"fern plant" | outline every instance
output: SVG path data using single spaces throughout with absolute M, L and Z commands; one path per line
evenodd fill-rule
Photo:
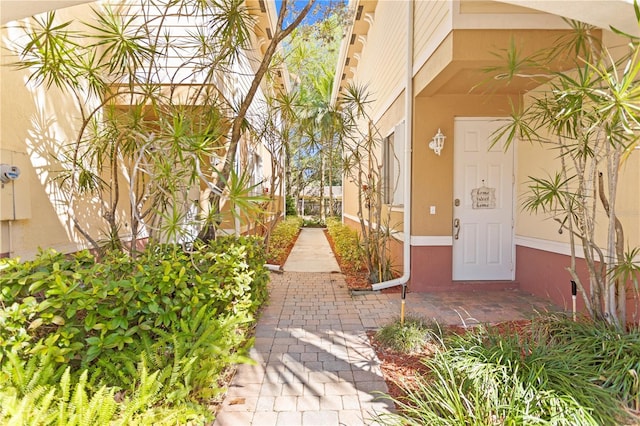
M 23 397 L 40 387 L 47 386 L 60 380 L 63 372 L 61 367 L 54 363 L 49 356 L 34 356 L 25 360 L 15 353 L 11 352 L 6 354 L 6 362 L 2 364 L 0 372 L 0 389 L 8 388 L 12 388 L 18 397 Z
M 66 368 L 57 384 L 51 385 L 36 384 L 23 394 L 15 387 L 3 385 L 0 389 L 0 423 L 8 425 L 27 425 L 34 426 L 57 425 L 73 426 L 90 425 L 165 425 L 185 424 L 192 421 L 201 423 L 210 420 L 211 414 L 192 404 L 177 406 L 165 405 L 161 397 L 162 386 L 158 380 L 159 371 L 149 372 L 143 359 L 138 365 L 136 384 L 130 393 L 123 393 L 116 388 L 103 385 L 93 392 L 88 377 L 88 371 L 84 370 L 76 381 L 70 367 Z

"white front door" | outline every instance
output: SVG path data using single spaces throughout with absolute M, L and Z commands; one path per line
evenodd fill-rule
M 505 122 L 497 119 L 481 118 L 456 118 L 454 126 L 454 177 L 453 240 L 453 280 L 514 280 L 514 246 L 513 242 L 514 156 L 512 146 L 506 153 L 501 142 L 491 147 L 491 134 Z

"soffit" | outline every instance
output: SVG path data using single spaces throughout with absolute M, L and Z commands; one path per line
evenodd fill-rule
M 95 1 L 79 0 L 0 0 L 0 24 L 5 24 L 12 21 L 25 18 L 45 12 L 53 10 L 61 9 L 85 3 L 91 3 Z
M 633 0 L 591 0 L 587 1 L 583 0 L 496 0 L 502 2 L 525 7 L 583 22 L 605 29 L 609 29 L 612 26 L 631 34 L 640 35 L 640 29 L 633 11 Z
M 504 61 L 497 59 L 496 53 L 503 52 L 512 42 L 516 44 L 521 55 L 526 56 L 543 49 L 552 47 L 557 40 L 569 31 L 553 30 L 454 30 L 414 77 L 414 88 L 418 97 L 446 94 L 454 95 L 486 92 L 502 94 L 514 94 L 526 92 L 540 85 L 544 81 L 543 77 L 535 81 L 529 78 L 514 78 L 508 84 L 493 77 L 497 71 L 491 73 L 484 71 L 488 68 L 504 65 Z M 573 68 L 573 62 L 557 60 L 553 65 L 555 69 L 562 70 Z M 529 73 L 540 73 L 540 70 L 528 69 Z
M 339 87 L 342 88 L 353 76 L 358 63 L 359 58 L 366 44 L 368 32 L 375 19 L 375 12 L 378 0 L 362 0 L 351 2 L 354 9 L 353 23 L 351 27 L 351 32 L 345 42 L 348 46 L 340 60 L 343 61 L 337 65 L 340 73 L 335 77 L 339 79 Z

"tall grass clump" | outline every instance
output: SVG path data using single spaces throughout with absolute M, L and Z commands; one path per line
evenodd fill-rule
M 359 270 L 364 264 L 363 252 L 360 243 L 358 232 L 342 223 L 339 218 L 331 217 L 326 219 L 327 231 L 333 241 L 336 254 L 341 258 L 342 262 L 350 265 L 355 270 Z
M 532 324 L 532 332 L 536 334 L 540 340 L 547 342 L 551 350 L 571 354 L 571 363 L 575 365 L 576 371 L 583 371 L 590 376 L 592 381 L 611 392 L 627 406 L 636 412 L 640 412 L 640 330 L 636 328 L 624 332 L 612 325 L 601 321 L 593 321 L 585 318 L 576 322 L 562 316 L 546 316 Z
M 638 395 L 636 368 L 640 358 L 637 343 L 639 336 L 635 331 L 623 336 L 612 328 L 589 322 L 578 323 L 557 317 L 547 317 L 534 322 L 530 329 L 517 331 L 501 328 L 481 328 L 447 339 L 443 350 L 423 362 L 431 373 L 419 378 L 417 387 L 405 389 L 406 397 L 393 399 L 400 409 L 398 413 L 381 416 L 378 420 L 383 424 L 432 425 L 616 425 L 633 423 L 632 411 Z
M 399 318 L 379 329 L 375 336 L 378 341 L 385 346 L 401 353 L 410 354 L 422 351 L 429 342 L 440 342 L 442 338 L 442 331 L 439 325 L 435 322 L 429 322 L 421 318 L 409 316 L 405 318 L 404 324 Z
M 288 250 L 295 241 L 302 226 L 303 220 L 300 216 L 289 216 L 281 221 L 275 226 L 270 235 L 267 246 L 267 262 L 273 264 L 281 264 L 286 260 L 285 255 L 287 254 Z

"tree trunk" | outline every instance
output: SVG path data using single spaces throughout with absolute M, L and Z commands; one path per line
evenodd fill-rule
M 237 148 L 242 135 L 242 128 L 249 108 L 252 103 L 263 78 L 269 68 L 272 59 L 277 50 L 278 45 L 285 38 L 300 24 L 315 2 L 315 0 L 309 0 L 300 13 L 291 24 L 283 29 L 284 18 L 288 11 L 288 0 L 283 0 L 281 6 L 275 31 L 272 38 L 256 71 L 250 87 L 247 93 L 243 99 L 233 120 L 230 138 L 221 175 L 223 179 L 218 179 L 216 186 L 220 193 L 223 193 L 235 162 L 237 153 Z M 200 232 L 197 238 L 207 241 L 214 239 L 217 226 L 212 223 L 208 222 Z M 220 210 L 220 196 L 216 194 L 212 191 L 209 200 L 212 209 L 218 213 Z
M 326 220 L 325 203 L 324 195 L 325 177 L 325 156 L 323 151 L 321 149 L 320 156 L 321 154 L 320 174 L 321 174 L 319 190 L 320 198 L 320 217 L 322 221 Z
M 329 170 L 329 215 L 330 217 L 334 216 L 334 212 L 333 189 L 333 154 L 332 156 L 333 150 L 332 141 L 330 141 L 329 144 L 328 156 Z

